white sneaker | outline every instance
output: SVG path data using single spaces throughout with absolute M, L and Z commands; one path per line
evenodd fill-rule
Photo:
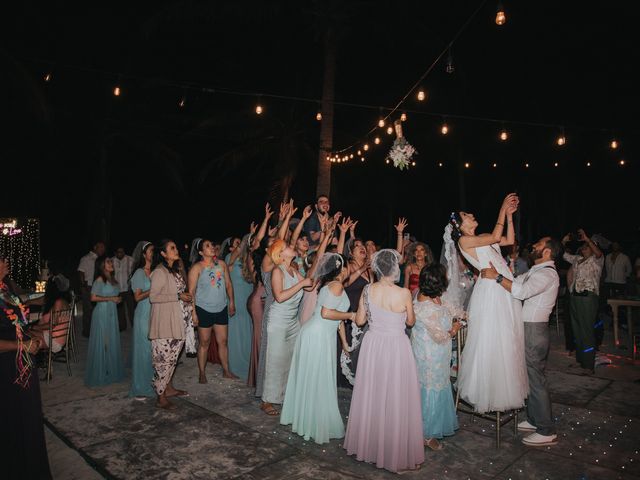
M 522 439 L 522 443 L 528 446 L 549 446 L 557 444 L 557 435 L 543 435 L 536 433 L 532 433 Z
M 530 432 L 534 432 L 537 430 L 536 427 L 525 420 L 519 423 L 518 424 L 517 429 L 520 431 Z

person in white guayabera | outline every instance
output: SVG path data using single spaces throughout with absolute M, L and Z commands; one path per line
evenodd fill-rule
M 530 256 L 533 266 L 527 273 L 516 277 L 513 281 L 503 277 L 491 264 L 489 268 L 481 270 L 481 278 L 494 279 L 515 298 L 524 302 L 522 308 L 522 319 L 524 323 L 525 357 L 530 391 L 527 400 L 527 420 L 518 424 L 518 430 L 531 433 L 522 439 L 523 444 L 531 446 L 544 446 L 557 444 L 556 430 L 552 419 L 551 402 L 544 373 L 549 349 L 549 338 L 548 321 L 555 304 L 559 286 L 559 279 L 554 262 L 561 257 L 563 248 L 559 241 L 550 237 L 543 237 L 533 245 Z

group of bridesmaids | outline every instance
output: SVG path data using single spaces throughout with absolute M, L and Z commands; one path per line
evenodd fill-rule
M 261 408 L 267 415 L 280 415 L 280 422 L 306 439 L 320 444 L 344 436 L 344 448 L 358 459 L 395 472 L 417 468 L 424 460 L 424 445 L 439 451 L 442 437 L 452 435 L 458 427 L 450 382 L 451 343 L 464 313 L 451 308 L 440 299 L 448 284 L 444 267 L 434 263 L 428 246 L 416 244 L 406 263 L 407 289 L 399 286 L 406 222 L 402 218 L 396 226 L 398 241 L 396 249 L 379 249 L 355 237 L 355 220 L 327 216 L 306 207 L 294 229 L 289 226 L 296 210 L 292 201 L 281 205 L 277 227 L 268 228 L 273 212 L 268 204 L 260 227 L 252 224 L 249 234 L 233 242 L 223 262 L 211 240 L 197 238 L 192 244 L 188 276 L 174 242 L 166 239 L 156 245 L 141 241 L 133 254 L 139 264 L 130 281 L 137 304 L 134 320 L 131 397 L 157 397 L 157 407 L 174 408 L 169 397 L 188 394 L 171 386 L 171 378 L 185 341 L 197 327 L 199 382 L 206 383 L 205 367 L 208 360 L 221 363 L 224 377 L 246 379 L 261 400 Z M 123 376 L 116 308 L 119 299 L 109 259 L 98 258 L 92 300 L 105 307 L 94 309 L 85 382 L 92 387 L 122 380 Z M 338 359 L 342 355 L 340 370 L 354 389 L 346 429 L 338 407 Z M 314 252 L 302 228 L 311 215 L 319 215 L 321 236 Z

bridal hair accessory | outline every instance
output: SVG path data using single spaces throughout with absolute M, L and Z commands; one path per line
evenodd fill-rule
M 457 229 L 460 230 L 460 226 L 456 218 L 456 212 L 451 212 L 450 217 L 450 221 L 453 226 Z
M 200 252 L 204 239 L 197 236 L 192 242 L 189 258 L 189 261 L 193 264 L 201 259 Z
M 325 253 L 321 258 L 318 263 L 318 265 L 314 273 L 313 278 L 316 279 L 320 278 L 335 270 L 342 269 L 344 265 L 344 261 L 342 255 L 335 253 Z
M 453 229 L 458 227 L 455 218 L 455 213 L 452 213 L 450 223 L 445 226 L 443 237 L 443 247 L 440 260 L 441 264 L 446 266 L 446 270 L 448 282 L 447 290 L 442 294 L 442 300 L 451 306 L 460 309 L 464 308 L 464 292 L 465 282 L 460 271 L 460 261 L 458 257 L 458 251 L 452 237 Z
M 400 254 L 394 249 L 383 249 L 373 254 L 371 261 L 371 268 L 379 279 L 382 277 L 390 277 L 395 283 L 400 279 L 400 271 L 399 262 L 401 258 Z
M 387 161 L 391 160 L 396 168 L 402 170 L 409 167 L 413 156 L 419 152 L 407 141 L 403 135 L 401 121 L 396 119 L 394 126 L 396 134 L 396 138 L 387 156 Z
M 140 262 L 142 257 L 148 246 L 152 245 L 152 242 L 146 241 L 139 241 L 134 249 L 133 253 L 132 254 L 133 262 L 134 266 L 137 266 Z

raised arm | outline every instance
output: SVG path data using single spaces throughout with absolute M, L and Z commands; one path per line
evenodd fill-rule
M 603 255 L 602 251 L 599 248 L 591 239 L 585 232 L 583 229 L 578 229 L 579 239 L 581 241 L 583 241 L 587 243 L 593 252 L 596 258 L 600 259 Z
M 321 231 L 321 241 L 313 263 L 311 267 L 307 272 L 306 278 L 312 278 L 318 265 L 320 260 L 326 251 L 327 246 L 332 236 L 332 229 L 327 225 L 326 221 L 323 221 Z
M 354 222 L 348 217 L 342 219 L 342 223 L 340 223 L 339 228 L 340 231 L 339 236 L 337 248 L 338 253 L 342 254 L 344 251 L 345 240 L 346 236 L 346 232 L 350 230 L 353 225 L 358 222 Z
M 403 234 L 405 229 L 408 225 L 406 218 L 400 216 L 398 223 L 395 227 L 397 234 L 397 238 L 396 249 L 402 256 L 404 252 Z
M 459 241 L 461 247 L 466 251 L 470 250 L 472 248 L 491 245 L 495 243 L 499 243 L 502 244 L 505 224 L 507 217 L 507 209 L 515 203 L 517 209 L 517 196 L 515 193 L 511 193 L 505 197 L 505 198 L 499 212 L 497 221 L 491 234 L 482 234 L 473 236 L 467 235 L 462 236 Z M 509 240 L 506 237 L 505 242 Z
M 280 209 L 284 208 L 285 214 L 281 224 L 278 231 L 278 238 L 285 240 L 286 232 L 287 232 L 290 220 L 293 215 L 297 209 L 293 207 L 293 199 L 291 199 L 289 203 L 286 204 Z
M 304 208 L 301 219 L 298 223 L 292 235 L 290 242 L 290 246 L 295 249 L 295 245 L 301 233 L 305 223 L 311 215 L 313 211 L 311 206 L 309 205 Z

